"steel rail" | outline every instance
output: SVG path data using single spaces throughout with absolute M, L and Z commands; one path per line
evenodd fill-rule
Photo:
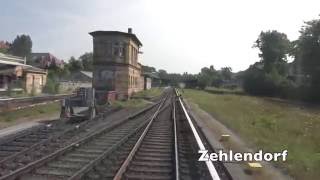
M 206 150 L 206 149 L 195 127 L 181 99 L 180 94 L 176 88 L 176 95 L 177 95 L 181 106 L 188 121 L 190 127 L 195 138 L 197 143 L 200 150 Z M 214 166 L 212 162 L 213 161 L 205 161 L 208 169 L 213 180 L 220 180 L 220 178 L 217 171 Z
M 47 124 L 41 124 L 39 125 L 25 129 L 18 132 L 12 135 L 6 135 L 2 137 L 0 137 L 0 146 L 4 144 L 19 138 L 29 135 L 31 133 L 35 132 L 39 130 L 45 129 L 46 125 Z M 59 119 L 54 119 L 57 120 Z
M 122 120 L 107 126 L 102 129 L 82 138 L 75 142 L 61 149 L 57 150 L 57 151 L 29 164 L 28 165 L 14 171 L 13 171 L 6 175 L 0 177 L 0 180 L 10 179 L 14 179 L 20 176 L 25 173 L 29 172 L 29 171 L 42 165 L 62 154 L 73 149 L 73 148 L 77 147 L 95 137 L 103 133 L 104 132 L 119 126 L 131 119 L 151 109 L 159 104 L 161 104 L 165 101 L 163 100 L 159 102 L 143 109 L 132 115 L 130 115 Z
M 67 133 L 72 131 L 76 131 L 80 129 L 76 127 L 81 127 L 88 123 L 88 121 L 83 121 L 85 122 L 81 122 L 81 123 L 74 126 L 70 127 L 66 129 L 60 133 L 52 136 L 47 139 L 42 140 L 37 143 L 34 144 L 29 147 L 24 149 L 24 150 L 17 152 L 1 160 L 0 161 L 0 165 L 1 165 L 9 161 L 11 161 L 18 156 L 21 155 L 25 154 L 30 151 L 39 146 L 43 145 L 61 137 Z
M 115 144 L 109 149 L 85 166 L 73 175 L 72 177 L 68 178 L 68 180 L 76 180 L 81 179 L 82 176 L 89 171 L 93 166 L 98 164 L 100 162 L 111 153 L 117 149 L 120 146 L 125 143 L 128 139 L 134 135 L 145 126 L 149 123 L 148 122 L 154 118 L 154 114 L 158 113 L 158 109 L 160 113 L 161 112 L 161 108 L 163 104 L 162 102 L 161 104 L 156 112 L 149 118 L 139 126 L 136 128 L 130 133 L 124 137 L 118 142 Z M 165 98 L 163 101 L 164 101 L 167 99 Z
M 179 164 L 178 147 L 177 130 L 176 113 L 176 108 L 175 103 L 176 99 L 174 97 L 173 108 L 173 113 L 172 117 L 173 115 L 174 127 L 174 144 L 175 160 L 175 170 L 176 180 L 179 180 L 180 179 L 179 168 Z
M 82 129 L 86 125 L 90 123 L 90 119 L 85 121 L 68 128 L 64 130 L 60 133 L 52 136 L 47 139 L 42 140 L 28 147 L 23 150 L 12 154 L 5 158 L 1 160 L 0 161 L 0 166 L 2 166 L 7 162 L 9 162 L 13 160 L 18 156 L 25 154 L 42 145 L 48 144 L 49 143 L 64 136 L 66 134 L 73 131 L 78 131 Z M 19 136 L 17 137 L 11 138 L 10 141 L 12 141 L 15 139 L 22 138 Z M 102 117 L 98 116 L 93 120 L 100 118 Z M 43 127 L 46 127 L 46 125 L 43 125 Z M 2 176 L 4 175 L 0 175 L 0 177 Z M 10 140 L 6 141 L 9 142 L 9 141 Z M 28 135 L 27 133 L 26 135 Z M 3 142 L 2 144 L 4 144 Z M 0 145 L 1 147 L 1 143 Z M 32 134 L 32 131 L 31 132 Z
M 120 180 L 125 172 L 130 163 L 130 162 L 133 158 L 145 137 L 151 126 L 154 121 L 154 120 L 158 115 L 162 106 L 167 98 L 168 97 L 166 97 L 158 108 L 156 112 L 152 117 L 147 126 L 138 140 L 135 145 L 130 152 L 128 156 L 117 172 L 113 180 Z

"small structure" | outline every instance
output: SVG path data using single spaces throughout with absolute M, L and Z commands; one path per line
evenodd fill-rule
M 148 72 L 144 72 L 143 74 L 144 78 L 144 90 L 147 90 L 152 88 L 153 87 L 159 87 L 161 83 L 160 80 L 159 76 L 155 73 Z
M 11 44 L 8 42 L 4 41 L 0 41 L 0 49 L 3 49 L 8 50 L 10 48 Z
M 66 78 L 60 80 L 59 85 L 60 83 L 60 90 L 65 91 L 74 90 L 81 87 L 88 88 L 92 87 L 92 85 L 93 73 L 88 71 L 80 71 L 76 72 L 71 73 L 71 75 Z
M 71 121 L 80 121 L 90 118 L 88 119 L 92 119 L 94 118 L 96 114 L 96 110 L 95 93 L 93 88 L 84 88 L 82 87 L 77 89 L 76 94 L 77 95 L 73 96 L 67 98 L 62 101 L 60 117 L 63 119 L 68 119 Z M 75 108 L 79 107 L 84 107 L 88 108 L 86 113 L 79 114 L 75 113 L 74 108 Z
M 46 83 L 47 73 L 45 70 L 31 66 L 26 64 L 26 59 L 19 57 L 15 56 L 7 55 L 0 53 L 0 91 L 5 92 L 9 90 L 12 91 L 21 91 L 25 90 L 27 93 L 32 94 L 30 93 L 37 94 L 42 93 L 42 90 Z
M 64 66 L 64 62 L 56 57 L 49 53 L 31 53 L 30 58 L 31 60 L 30 65 L 40 68 L 47 69 L 50 67 L 55 66 L 61 68 L 65 67 Z
M 142 44 L 135 34 L 132 33 L 132 29 L 129 27 L 128 32 L 110 31 L 97 31 L 88 33 L 93 36 L 93 65 L 94 69 L 93 74 L 93 87 L 95 88 L 97 97 L 99 99 L 106 99 L 107 94 L 111 91 L 115 91 L 116 93 L 117 99 L 126 99 L 130 97 L 133 93 L 140 91 L 144 89 L 144 78 L 141 71 L 141 66 L 138 62 L 138 56 L 140 47 L 141 48 Z

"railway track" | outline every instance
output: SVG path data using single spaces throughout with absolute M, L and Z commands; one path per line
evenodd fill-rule
M 80 123 L 74 124 L 70 124 L 63 122 L 59 121 L 55 121 L 54 123 L 45 125 L 41 125 L 37 128 L 33 128 L 22 134 L 12 137 L 10 141 L 8 140 L 0 145 L 0 152 L 5 153 L 0 160 L 0 178 L 16 170 L 53 152 L 58 149 L 63 147 L 69 144 L 76 139 L 87 134 L 94 129 L 94 124 L 102 124 L 98 118 L 93 121 L 87 121 Z M 108 109 L 100 116 L 105 116 L 111 112 L 113 112 L 113 109 Z
M 225 176 L 226 172 L 220 171 L 218 172 L 211 162 L 206 164 L 198 161 L 198 150 L 205 147 L 199 147 L 199 143 L 203 144 L 202 140 L 199 136 L 199 134 L 192 121 L 187 120 L 189 117 L 180 98 L 173 98 L 172 101 L 171 107 L 158 116 L 153 122 L 150 122 L 150 126 L 146 128 L 137 142 L 132 149 L 113 178 L 114 180 L 127 179 L 125 180 L 138 179 L 148 179 L 152 180 L 173 179 L 181 179 L 185 180 L 192 179 L 211 179 L 218 180 L 222 179 L 227 180 L 231 180 L 230 176 Z
M 58 122 L 54 122 L 51 124 L 43 124 L 25 131 L 17 135 L 12 137 L 8 137 L 7 139 L 3 140 L 1 144 L 0 145 L 0 161 L 14 154 L 22 151 L 39 142 L 49 139 L 49 137 L 55 135 L 53 134 L 58 134 L 62 131 L 67 128 L 63 123 Z
M 59 101 L 64 98 L 73 96 L 75 94 L 61 94 L 59 95 L 50 95 L 42 96 L 30 97 L 12 98 L 4 99 L 0 99 L 0 112 L 6 111 L 10 111 L 19 109 L 23 109 L 29 107 L 31 107 L 48 103 Z
M 7 140 L 0 144 L 0 151 L 3 155 L 0 161 L 0 178 L 5 177 L 15 171 L 22 168 L 35 161 L 40 159 L 57 150 L 66 146 L 83 137 L 87 136 L 91 133 L 100 128 L 105 126 L 109 126 L 112 121 L 114 116 L 108 116 L 113 112 L 119 109 L 106 109 L 93 120 L 81 122 L 82 123 L 71 124 L 59 121 L 55 121 L 50 124 L 39 125 L 38 127 L 32 128 L 20 134 L 18 134 L 6 139 Z M 133 117 L 138 114 L 153 108 L 156 105 L 151 105 L 141 111 L 136 113 L 131 116 L 124 118 L 127 119 Z
M 197 140 L 207 149 L 212 153 L 212 149 L 207 144 L 202 142 L 203 136 L 196 128 L 185 110 L 181 100 L 173 98 L 172 103 L 165 108 L 154 120 L 149 122 L 148 126 L 141 132 L 137 134 L 123 145 L 113 152 L 113 155 L 105 158 L 99 164 L 95 164 L 87 173 L 75 179 L 91 180 L 106 179 L 148 179 L 152 180 L 163 179 L 198 179 L 231 180 L 232 178 L 222 164 L 218 163 L 208 165 L 202 162 L 198 162 L 199 157 L 198 153 L 199 147 Z M 192 132 L 195 131 L 196 135 Z
M 89 164 L 94 161 L 107 150 L 111 149 L 124 139 L 128 138 L 127 135 L 136 133 L 149 118 L 153 116 L 159 105 L 157 106 L 151 106 L 121 121 L 116 122 L 107 126 L 99 128 L 100 130 L 66 146 L 67 147 L 62 148 L 51 154 L 9 173 L 6 175 L 1 177 L 0 179 L 17 179 L 15 178 L 24 179 L 65 179 L 77 174 L 79 170 L 81 172 L 84 165 Z
M 69 144 L 62 148 L 61 147 L 52 153 L 11 172 L 5 176 L 0 177 L 0 180 L 5 179 L 18 179 L 23 180 L 36 179 L 46 179 L 50 180 L 65 179 L 74 180 L 79 179 L 88 180 L 111 179 L 117 180 L 124 179 L 150 179 L 154 180 L 159 179 L 199 179 L 230 180 L 232 179 L 228 172 L 222 163 L 202 162 L 198 161 L 199 156 L 198 149 L 207 149 L 213 153 L 212 149 L 206 142 L 205 138 L 188 114 L 181 98 L 171 90 L 162 98 L 159 103 L 148 109 L 143 110 L 131 117 L 124 120 L 108 126 L 102 127 L 96 132 L 88 135 Z
M 175 170 L 174 165 L 174 152 L 172 147 L 174 143 L 173 134 L 173 124 L 171 118 L 171 108 L 167 108 L 147 127 L 142 135 L 135 145 L 122 165 L 118 171 L 114 178 L 117 179 L 148 179 L 151 177 L 154 179 L 174 179 Z

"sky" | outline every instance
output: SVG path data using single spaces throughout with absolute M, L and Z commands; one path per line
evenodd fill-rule
M 92 38 L 88 33 L 97 30 L 127 31 L 130 26 L 143 44 L 140 62 L 145 65 L 153 66 L 158 69 L 164 69 L 172 73 L 198 73 L 202 67 L 213 65 L 217 69 L 228 66 L 232 68 L 234 72 L 247 69 L 250 65 L 259 60 L 257 49 L 251 48 L 261 31 L 274 30 L 285 33 L 291 41 L 299 38 L 299 31 L 304 22 L 318 18 L 320 13 L 320 0 L 314 0 L 211 0 L 57 0 L 53 1 L 35 0 L 22 1 L 17 0 L 1 1 L 0 14 L 0 40 L 12 41 L 19 34 L 27 34 L 31 36 L 33 43 L 33 52 L 49 52 L 61 59 L 67 60 L 72 56 L 78 57 L 83 53 L 92 51 Z

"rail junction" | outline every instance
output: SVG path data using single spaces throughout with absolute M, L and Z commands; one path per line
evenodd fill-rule
M 206 139 L 188 112 L 181 96 L 178 91 L 170 88 L 166 90 L 159 99 L 152 104 L 131 115 L 116 121 L 106 118 L 109 110 L 97 115 L 94 119 L 74 124 L 67 124 L 60 122 L 53 123 L 49 127 L 44 125 L 30 130 L 0 143 L 0 180 L 10 179 L 29 180 L 41 180 L 45 179 L 52 180 L 68 179 L 73 180 L 81 179 L 88 180 L 112 179 L 116 180 L 125 179 L 179 179 L 183 180 L 194 179 L 230 180 L 232 178 L 222 163 L 202 162 L 198 161 L 199 156 L 198 149 L 206 149 L 213 152 L 213 148 L 207 143 Z

